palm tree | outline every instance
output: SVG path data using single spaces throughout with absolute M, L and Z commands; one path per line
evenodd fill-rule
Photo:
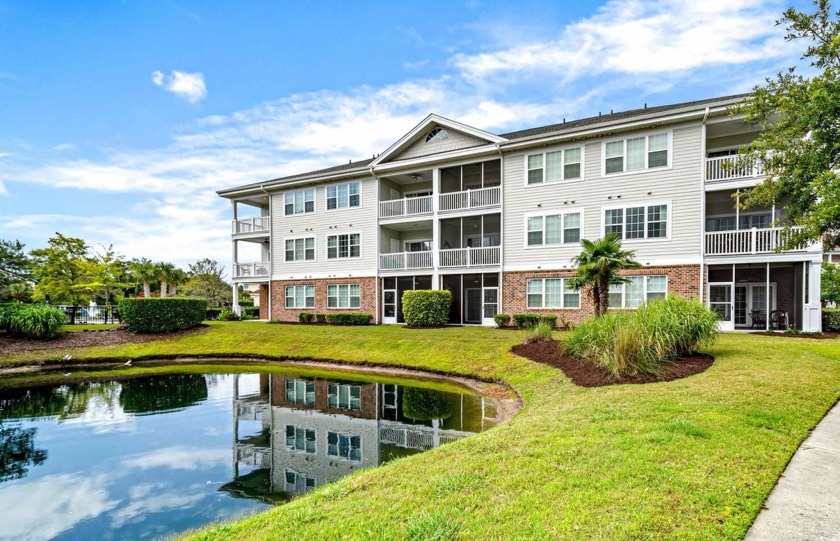
M 177 286 L 185 283 L 188 278 L 188 274 L 183 270 L 175 267 L 168 277 L 169 291 L 170 296 L 177 296 Z
M 141 259 L 134 259 L 130 264 L 130 275 L 135 281 L 143 284 L 144 296 L 146 298 L 151 298 L 151 290 L 150 283 L 157 280 L 158 276 L 157 268 L 153 262 L 145 258 Z
M 620 276 L 619 272 L 623 269 L 638 269 L 642 265 L 635 260 L 635 251 L 622 251 L 621 240 L 618 234 L 610 233 L 603 238 L 592 241 L 584 239 L 580 242 L 584 250 L 571 260 L 577 267 L 577 276 L 571 280 L 570 285 L 577 290 L 589 287 L 595 306 L 595 316 L 599 317 L 607 313 L 609 302 L 609 286 L 630 282 L 627 278 Z
M 168 283 L 171 279 L 171 277 L 176 269 L 173 264 L 165 262 L 160 262 L 155 265 L 157 272 L 157 278 L 160 282 L 160 297 L 163 298 L 168 296 Z

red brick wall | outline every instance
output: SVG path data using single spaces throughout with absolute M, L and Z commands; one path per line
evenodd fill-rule
M 306 311 L 312 313 L 351 312 L 366 312 L 376 316 L 377 299 L 376 294 L 376 277 L 360 277 L 358 278 L 344 278 L 272 281 L 271 287 L 272 319 L 289 322 L 298 322 L 299 312 Z M 361 308 L 327 308 L 327 284 L 360 284 Z M 285 288 L 289 285 L 315 285 L 315 306 L 311 308 L 294 309 L 285 307 Z
M 268 304 L 269 300 L 268 285 L 260 285 L 258 294 L 259 296 L 259 315 L 260 319 L 268 319 Z
M 558 316 L 558 326 L 563 319 L 571 323 L 579 323 L 594 315 L 594 304 L 587 290 L 581 292 L 580 309 L 527 309 L 527 279 L 532 278 L 569 278 L 575 275 L 574 269 L 564 271 L 527 271 L 503 272 L 503 312 L 512 315 L 522 313 L 553 314 Z M 634 270 L 624 271 L 621 275 L 668 275 L 668 293 L 690 298 L 699 298 L 700 284 L 700 265 L 683 265 L 681 266 L 652 266 Z
M 329 381 L 321 380 L 315 380 L 314 384 L 315 398 L 315 404 L 302 404 L 285 401 L 285 383 L 287 379 L 308 379 L 302 378 L 287 377 L 282 375 L 271 375 L 272 394 L 272 405 L 286 407 L 301 410 L 314 410 L 331 414 L 342 414 L 350 417 L 368 419 L 377 419 L 377 384 L 357 384 L 361 387 L 360 402 L 361 410 L 347 410 L 340 408 L 329 407 Z

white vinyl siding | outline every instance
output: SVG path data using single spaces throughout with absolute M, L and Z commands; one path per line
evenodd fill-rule
M 667 296 L 667 275 L 648 275 L 646 276 L 635 276 L 629 277 L 630 282 L 622 284 L 611 285 L 609 289 L 609 308 L 635 309 L 643 303 Z
M 357 258 L 361 256 L 361 235 L 358 233 L 351 233 L 347 234 L 340 234 L 327 236 L 327 259 L 353 258 Z
M 313 188 L 284 192 L 284 215 L 290 215 L 315 212 L 315 191 Z
M 345 183 L 327 186 L 326 193 L 326 206 L 327 210 L 334 210 L 361 206 L 361 191 L 359 182 Z
M 360 308 L 360 284 L 329 284 L 327 287 L 327 292 L 328 308 Z
M 581 240 L 582 220 L 580 211 L 562 213 L 526 216 L 526 245 L 530 247 L 539 246 L 556 245 L 572 243 L 577 243 Z
M 294 285 L 294 286 L 285 286 L 285 308 L 314 308 L 315 302 L 314 285 Z
M 670 165 L 670 148 L 671 132 L 665 132 L 648 135 L 604 142 L 603 174 L 605 175 L 666 167 Z
M 669 237 L 669 203 L 656 203 L 644 205 L 630 205 L 623 207 L 603 209 L 603 235 L 611 233 L 617 233 L 619 237 L 626 240 L 643 239 L 664 239 Z
M 527 307 L 531 309 L 554 308 L 580 308 L 580 292 L 573 289 L 569 286 L 569 279 L 563 278 L 547 278 L 543 279 L 527 279 Z
M 315 237 L 304 237 L 306 238 L 285 239 L 285 262 L 315 260 Z
M 583 178 L 582 147 L 574 147 L 541 153 L 526 155 L 526 167 L 527 173 L 526 184 L 531 185 L 567 180 L 579 180 Z

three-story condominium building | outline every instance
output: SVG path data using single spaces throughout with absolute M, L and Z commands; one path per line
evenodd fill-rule
M 784 201 L 768 208 L 740 208 L 740 192 L 764 180 L 762 171 L 738 163 L 737 150 L 757 136 L 759 128 L 729 115 L 728 107 L 742 99 L 742 95 L 620 112 L 498 135 L 432 114 L 376 158 L 220 191 L 232 204 L 233 279 L 237 283 L 260 283 L 261 317 L 296 322 L 299 312 L 370 311 L 378 323 L 402 323 L 401 295 L 410 289 L 446 289 L 452 292 L 451 324 L 491 324 L 495 313 L 551 313 L 569 322 L 580 322 L 595 311 L 590 299 L 568 287 L 575 270 L 570 259 L 580 252 L 580 240 L 599 238 L 612 231 L 620 235 L 626 248 L 634 250 L 644 268 L 626 272 L 631 282 L 610 289 L 610 307 L 628 309 L 670 293 L 700 299 L 721 314 L 722 329 L 757 328 L 820 330 L 820 244 L 778 251 L 784 240 Z M 242 241 L 261 244 L 262 260 L 254 262 L 239 261 L 238 246 Z

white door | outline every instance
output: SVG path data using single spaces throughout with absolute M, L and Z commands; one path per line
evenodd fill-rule
M 494 287 L 485 287 L 483 290 L 483 309 L 482 325 L 489 326 L 496 325 L 493 318 L 498 312 L 498 288 Z
M 385 289 L 383 292 L 383 305 L 382 309 L 383 319 L 383 324 L 397 324 L 397 289 Z
M 708 296 L 707 294 L 709 308 L 717 312 L 720 318 L 719 327 L 720 331 L 730 331 L 734 330 L 734 309 L 733 288 L 731 283 L 710 283 L 708 286 Z

